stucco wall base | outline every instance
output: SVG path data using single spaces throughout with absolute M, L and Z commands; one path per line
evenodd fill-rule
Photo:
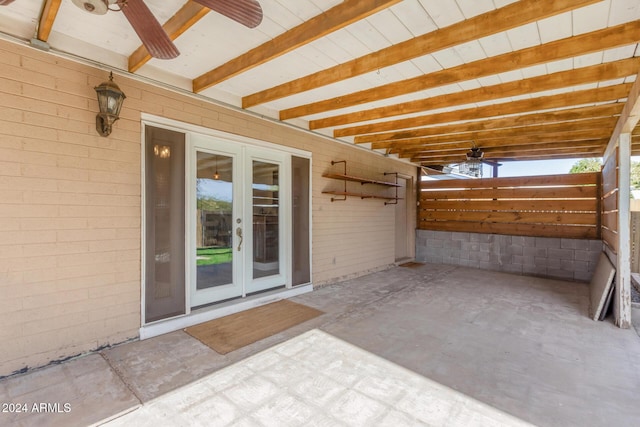
M 314 282 L 314 289 L 319 289 L 336 283 L 345 281 L 353 279 L 392 268 L 396 266 L 396 264 L 388 264 L 369 269 L 333 278 L 333 279 L 321 281 L 322 282 Z
M 65 347 L 52 351 L 29 355 L 18 360 L 10 361 L 2 365 L 2 371 L 0 371 L 0 380 L 13 376 L 20 375 L 50 366 L 58 364 L 91 354 L 129 342 L 138 340 L 139 338 L 137 331 L 120 335 L 109 337 L 105 343 L 100 344 L 94 341 L 89 343 L 84 343 Z
M 556 238 L 515 236 L 474 233 L 416 230 L 416 261 L 458 265 L 503 272 L 583 282 L 590 282 L 599 256 L 603 249 L 602 240 L 591 240 Z

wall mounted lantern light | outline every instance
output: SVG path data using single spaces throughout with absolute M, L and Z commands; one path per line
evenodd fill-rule
M 126 97 L 124 93 L 120 89 L 113 81 L 113 74 L 110 73 L 108 82 L 104 82 L 94 88 L 97 94 L 100 112 L 96 115 L 96 129 L 99 135 L 106 137 L 111 133 L 113 123 L 119 119 L 119 115 L 123 102 Z

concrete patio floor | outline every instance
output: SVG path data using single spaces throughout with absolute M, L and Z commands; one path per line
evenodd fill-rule
M 99 424 L 109 421 L 114 425 L 386 425 L 515 425 L 530 423 L 541 426 L 585 426 L 636 425 L 640 417 L 640 338 L 634 329 L 624 331 L 614 326 L 610 318 L 598 323 L 588 318 L 588 285 L 451 266 L 428 264 L 415 268 L 400 267 L 327 286 L 292 300 L 323 310 L 325 314 L 286 331 L 222 356 L 180 330 L 144 341 L 133 342 L 0 381 L 0 403 L 13 405 L 13 412 L 0 412 L 0 425 L 33 426 L 56 425 L 65 426 Z M 634 308 L 633 317 L 636 328 L 640 309 Z M 27 412 L 16 413 L 18 406 Z

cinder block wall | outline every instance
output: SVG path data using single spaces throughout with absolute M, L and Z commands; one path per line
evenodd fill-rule
M 416 260 L 424 262 L 458 265 L 519 274 L 587 282 L 591 280 L 599 255 L 603 249 L 602 240 L 591 240 L 537 237 L 511 236 L 475 233 L 417 230 L 416 239 Z
M 395 171 L 415 176 L 415 167 L 285 126 L 191 96 L 157 87 L 114 72 L 114 79 L 127 96 L 120 116 L 109 138 L 97 136 L 94 120 L 98 109 L 94 87 L 108 78 L 106 71 L 21 45 L 0 40 L 0 325 L 0 377 L 28 367 L 34 367 L 138 336 L 141 316 L 141 113 L 145 113 L 312 152 L 313 283 L 326 283 L 344 277 L 356 276 L 394 264 L 394 206 L 385 206 L 382 200 L 351 198 L 344 202 L 330 202 L 331 196 L 321 193 L 326 189 L 339 189 L 342 183 L 321 177 L 331 167 L 331 160 L 348 160 L 349 174 L 381 178 L 383 172 Z

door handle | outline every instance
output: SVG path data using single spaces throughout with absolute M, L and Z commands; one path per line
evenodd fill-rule
M 236 230 L 236 234 L 240 239 L 238 246 L 237 251 L 240 251 L 241 250 L 241 246 L 243 241 L 243 236 L 241 227 L 238 227 Z

